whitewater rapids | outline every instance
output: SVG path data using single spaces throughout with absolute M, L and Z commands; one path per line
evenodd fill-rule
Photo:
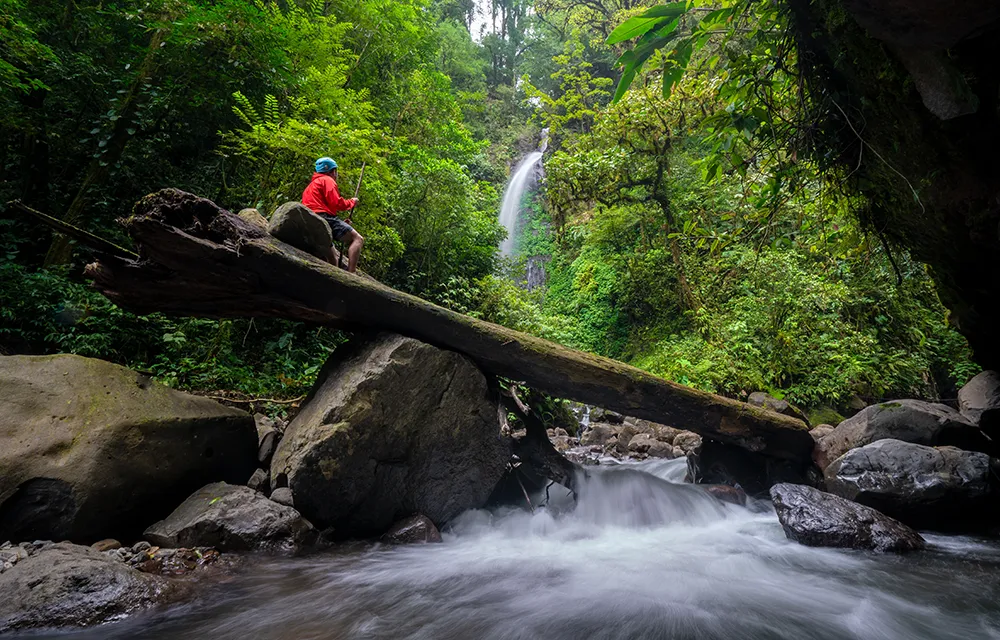
M 1000 545 L 968 538 L 928 536 L 930 551 L 904 556 L 803 547 L 786 539 L 768 502 L 753 502 L 746 508 L 720 503 L 694 486 L 682 484 L 684 460 L 596 468 L 582 485 L 576 509 L 567 494 L 550 491 L 550 505 L 535 511 L 468 512 L 444 532 L 444 544 L 402 547 L 364 546 L 296 559 L 263 560 L 244 575 L 201 594 L 196 603 L 137 616 L 116 624 L 83 631 L 33 634 L 33 638 L 109 639 L 316 640 L 340 639 L 511 640 L 643 639 L 890 640 L 1000 638 Z

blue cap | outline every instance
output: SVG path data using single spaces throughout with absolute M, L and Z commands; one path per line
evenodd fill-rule
M 324 157 L 317 160 L 315 164 L 315 170 L 319 173 L 328 173 L 338 168 L 337 163 L 332 159 L 328 157 Z

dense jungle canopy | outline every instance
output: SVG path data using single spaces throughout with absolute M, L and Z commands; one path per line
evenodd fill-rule
M 16 199 L 118 243 L 128 244 L 118 222 L 145 193 L 172 186 L 207 197 L 232 210 L 255 207 L 266 213 L 301 194 L 317 156 L 333 155 L 350 190 L 367 164 L 355 224 L 367 241 L 361 267 L 385 283 L 456 310 L 626 362 L 676 381 L 739 398 L 760 389 L 818 411 L 819 421 L 835 421 L 830 413 L 891 396 L 953 397 L 955 387 L 1000 358 L 991 330 L 996 318 L 997 164 L 997 44 L 981 33 L 999 17 L 988 2 L 959 13 L 928 0 L 893 15 L 877 0 L 696 1 L 661 4 L 631 0 L 459 0 L 245 1 L 241 0 L 61 1 L 0 0 L 0 202 Z M 207 320 L 132 315 L 92 291 L 81 276 L 88 252 L 9 208 L 0 214 L 0 352 L 9 353 L 73 352 L 128 364 L 175 386 L 287 398 L 305 393 L 327 355 L 345 339 L 337 330 L 279 321 Z M 514 260 L 500 258 L 499 200 L 512 165 L 537 146 L 543 128 L 549 130 L 543 180 L 527 199 Z M 519 284 L 528 261 L 546 265 L 547 285 L 529 291 Z

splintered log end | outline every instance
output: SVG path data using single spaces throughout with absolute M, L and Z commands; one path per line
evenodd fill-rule
M 209 240 L 221 244 L 232 246 L 244 241 L 268 237 L 267 231 L 220 207 L 210 200 L 173 188 L 169 188 L 145 196 L 134 207 L 132 216 L 125 221 L 125 226 L 130 232 L 138 224 L 149 221 L 154 221 L 167 226 L 175 228 L 192 236 Z

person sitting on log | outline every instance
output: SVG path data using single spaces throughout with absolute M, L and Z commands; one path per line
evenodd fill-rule
M 303 192 L 302 203 L 311 210 L 322 217 L 330 226 L 334 240 L 347 244 L 348 264 L 348 272 L 355 273 L 364 239 L 350 224 L 350 218 L 343 220 L 339 214 L 353 210 L 358 205 L 358 198 L 345 199 L 340 195 L 336 181 L 338 177 L 338 165 L 332 158 L 324 157 L 316 161 L 315 170 L 310 183 Z M 332 246 L 328 260 L 332 264 L 337 264 L 337 256 Z

